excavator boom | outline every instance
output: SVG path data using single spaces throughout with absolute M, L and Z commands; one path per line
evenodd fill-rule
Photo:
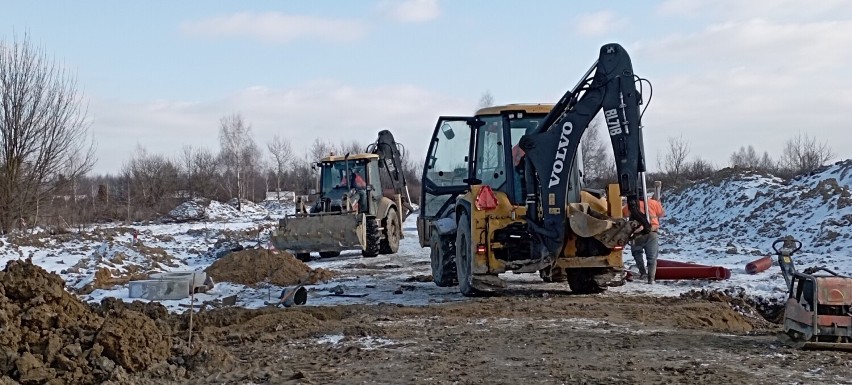
M 589 124 L 599 111 L 603 111 L 616 159 L 616 168 L 621 195 L 626 196 L 631 220 L 638 221 L 647 232 L 651 228 L 646 216 L 640 212 L 638 202 L 639 173 L 646 170 L 640 111 L 641 96 L 636 88 L 636 82 L 630 58 L 624 48 L 617 44 L 607 44 L 601 48 L 598 60 L 575 87 L 564 95 L 544 119 L 538 130 L 521 138 L 519 146 L 525 153 L 525 174 L 527 197 L 527 222 L 532 238 L 532 252 L 542 257 L 558 255 L 565 243 L 566 202 L 569 185 L 569 176 L 581 138 Z

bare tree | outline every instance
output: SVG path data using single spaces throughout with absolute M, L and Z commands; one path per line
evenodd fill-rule
M 61 186 L 57 183 L 63 175 L 66 182 L 90 171 L 94 163 L 94 146 L 88 137 L 87 114 L 78 91 L 76 77 L 60 66 L 41 48 L 34 47 L 27 36 L 20 39 L 14 38 L 12 42 L 0 42 L 0 231 L 8 232 L 16 221 L 33 215 L 39 202 L 45 199 Z
M 615 164 L 613 158 L 608 149 L 608 145 L 601 137 L 600 132 L 602 125 L 600 120 L 594 119 L 586 131 L 580 142 L 583 163 L 582 167 L 584 182 L 588 185 L 606 184 L 607 181 L 611 182 L 615 182 Z
M 216 183 L 214 182 L 218 177 L 218 166 L 216 157 L 208 148 L 200 147 L 195 149 L 193 156 L 193 167 L 195 180 L 194 184 L 198 195 L 207 198 L 213 198 L 216 193 Z
M 352 140 L 350 141 L 342 141 L 338 144 L 337 149 L 339 155 L 364 153 L 366 146 L 356 140 Z
M 272 156 L 274 162 L 275 168 L 276 194 L 276 199 L 280 201 L 281 181 L 284 171 L 292 160 L 293 158 L 291 143 L 286 138 L 282 138 L 277 135 L 275 135 L 272 141 L 266 145 Z
M 490 91 L 485 91 L 481 96 L 477 106 L 477 110 L 488 107 L 494 106 L 495 102 L 494 103 L 494 98 Z
M 737 151 L 731 154 L 730 159 L 731 167 L 759 171 L 769 172 L 773 171 L 775 167 L 775 163 L 766 151 L 761 155 L 758 155 L 753 146 L 749 145 L 748 147 L 743 146 Z
M 326 141 L 316 138 L 313 143 L 309 149 L 307 154 L 308 158 L 308 162 L 317 162 L 323 157 L 328 156 L 332 152 L 334 147 Z
M 195 155 L 195 148 L 190 145 L 184 145 L 181 152 L 180 164 L 183 169 L 183 172 L 186 178 L 185 188 L 189 198 L 191 199 L 195 198 L 195 187 L 193 183 L 193 177 L 195 173 L 194 157 Z
M 144 147 L 138 146 L 131 160 L 124 165 L 122 174 L 129 178 L 130 194 L 136 196 L 135 201 L 143 208 L 161 209 L 160 205 L 167 198 L 173 196 L 177 189 L 178 183 L 178 168 L 168 159 L 161 155 L 148 153 Z
M 668 137 L 668 149 L 664 156 L 663 166 L 662 169 L 671 177 L 677 180 L 684 176 L 684 172 L 687 164 L 687 159 L 690 152 L 690 144 L 682 136 L 676 137 Z
M 255 143 L 251 135 L 251 127 L 243 118 L 240 114 L 233 114 L 220 119 L 220 136 L 221 156 L 229 175 L 232 175 L 236 183 L 237 210 L 241 210 L 241 202 L 248 186 L 244 185 L 247 178 L 246 172 L 249 168 L 252 156 L 259 152 Z
M 711 176 L 716 171 L 716 167 L 710 162 L 699 157 L 697 157 L 686 163 L 683 172 L 682 176 L 689 180 L 697 180 Z
M 780 163 L 783 168 L 794 175 L 805 173 L 813 170 L 821 166 L 834 157 L 835 155 L 827 142 L 817 142 L 817 139 L 801 133 L 786 142 L 781 158 Z

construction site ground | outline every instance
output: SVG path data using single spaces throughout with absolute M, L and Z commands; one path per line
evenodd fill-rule
M 96 229 L 64 238 L 45 234 L 4 246 L 3 262 L 29 258 L 37 265 L 60 274 L 49 280 L 29 270 L 0 276 L 11 326 L 5 338 L 18 346 L 0 357 L 1 383 L 43 383 L 52 376 L 75 379 L 63 383 L 198 384 L 704 384 L 848 384 L 852 383 L 852 353 L 832 351 L 800 351 L 783 346 L 777 339 L 782 281 L 777 266 L 757 275 L 746 275 L 741 265 L 757 256 L 754 250 L 738 244 L 738 254 L 726 253 L 726 243 L 689 243 L 703 247 L 665 252 L 668 258 L 705 263 L 721 263 L 735 274 L 727 281 L 667 281 L 652 285 L 632 281 L 597 295 L 574 295 L 564 283 L 543 283 L 537 274 L 502 274 L 510 285 L 498 296 L 465 299 L 454 287 L 440 288 L 430 281 L 429 249 L 418 245 L 413 216 L 403 224 L 404 235 L 399 253 L 367 259 L 352 251 L 333 258 L 319 258 L 282 273 L 271 268 L 268 282 L 234 283 L 257 276 L 258 264 L 277 262 L 262 248 L 232 254 L 249 257 L 256 263 L 228 266 L 212 291 L 195 296 L 196 310 L 189 313 L 190 299 L 145 303 L 129 298 L 125 277 L 141 269 L 202 270 L 231 257 L 216 254 L 218 240 L 227 235 L 247 247 L 258 244 L 256 227 L 269 227 L 272 221 L 262 219 L 137 226 L 143 246 L 130 245 L 134 229 Z M 313 272 L 306 305 L 287 308 L 269 306 L 293 277 L 309 270 Z M 235 307 L 197 309 L 198 304 L 237 295 Z M 123 275 L 98 286 L 98 273 L 106 266 Z M 662 244 L 678 247 L 676 238 L 669 236 Z M 55 328 L 57 313 L 67 327 Z M 191 313 L 193 329 L 192 344 L 188 344 Z M 26 291 L 8 289 L 19 286 L 26 281 Z M 93 310 L 81 307 L 87 301 Z
M 193 383 L 274 384 L 508 384 L 529 383 L 552 384 L 720 384 L 763 384 L 850 383 L 852 364 L 849 353 L 801 351 L 788 348 L 775 341 L 776 325 L 742 315 L 728 303 L 695 298 L 615 297 L 581 296 L 530 289 L 509 292 L 509 296 L 425 306 L 375 305 L 352 305 L 259 310 L 230 309 L 197 316 L 196 322 L 204 327 L 197 338 L 224 348 L 216 359 L 190 373 Z M 181 383 L 185 380 L 161 378 L 155 383 Z M 151 377 L 143 373 L 137 380 Z

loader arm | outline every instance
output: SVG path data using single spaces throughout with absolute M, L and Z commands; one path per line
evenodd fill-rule
M 410 196 L 405 178 L 403 166 L 403 156 L 400 150 L 400 146 L 395 140 L 392 134 L 389 130 L 383 130 L 379 132 L 377 141 L 369 146 L 367 151 L 378 155 L 384 167 L 385 180 L 389 180 L 392 186 L 383 186 L 383 188 L 393 187 L 394 192 L 402 197 L 401 203 L 406 209 L 406 213 L 413 211 L 410 200 Z
M 566 198 L 569 187 L 569 176 L 581 138 L 590 122 L 599 111 L 603 111 L 614 151 L 620 194 L 626 197 L 631 220 L 639 222 L 646 233 L 651 227 L 646 216 L 639 211 L 638 198 L 639 173 L 646 170 L 640 112 L 641 96 L 637 90 L 631 61 L 626 51 L 619 44 L 607 44 L 601 48 L 598 60 L 575 87 L 564 95 L 540 124 L 537 130 L 522 137 L 518 145 L 525 153 L 524 171 L 527 195 L 527 221 L 532 238 L 532 252 L 542 257 L 558 255 L 564 246 L 567 214 Z

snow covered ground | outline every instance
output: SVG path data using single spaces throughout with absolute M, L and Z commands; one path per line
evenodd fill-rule
M 661 281 L 655 286 L 634 282 L 608 290 L 604 295 L 643 295 L 676 296 L 694 289 L 743 289 L 749 296 L 782 297 L 784 282 L 777 264 L 761 274 L 745 274 L 745 263 L 772 254 L 771 242 L 789 233 L 804 243 L 803 251 L 794 258 L 801 268 L 820 264 L 844 274 L 852 274 L 852 161 L 844 161 L 786 183 L 774 177 L 752 173 L 724 170 L 715 178 L 663 195 L 668 215 L 662 225 L 660 258 L 728 267 L 732 272 L 732 279 L 724 281 Z M 216 260 L 216 246 L 227 240 L 239 242 L 245 247 L 266 246 L 269 231 L 292 206 L 244 204 L 242 212 L 227 204 L 211 201 L 202 201 L 191 207 L 183 207 L 182 213 L 191 216 L 203 211 L 206 219 L 143 224 L 122 227 L 115 225 L 95 225 L 78 232 L 50 236 L 44 232 L 0 237 L 0 264 L 12 259 L 31 257 L 34 263 L 62 276 L 70 288 L 81 290 L 94 281 L 95 274 L 104 267 L 123 274 L 156 271 L 202 271 Z M 309 267 L 336 270 L 342 274 L 329 282 L 309 286 L 308 304 L 316 306 L 359 303 L 395 303 L 412 305 L 465 300 L 454 288 L 438 288 L 424 277 L 430 274 L 429 249 L 419 247 L 415 224 L 415 213 L 404 222 L 404 235 L 398 254 L 366 259 L 356 252 L 343 253 L 340 257 L 314 260 L 308 263 Z M 196 304 L 237 294 L 239 306 L 255 308 L 275 300 L 284 288 L 276 286 L 251 287 L 218 281 L 214 290 L 196 296 Z M 568 291 L 565 283 L 542 283 L 537 274 L 507 274 L 502 276 L 523 295 L 545 295 L 549 292 Z M 129 300 L 127 283 L 119 282 L 113 286 L 84 291 L 82 298 L 90 302 L 112 297 Z M 184 311 L 189 307 L 189 299 L 163 302 L 172 311 Z M 350 295 L 367 295 L 346 297 L 332 295 L 332 288 Z M 634 263 L 627 249 L 624 257 L 627 268 Z M 144 247 L 133 246 L 134 232 Z

